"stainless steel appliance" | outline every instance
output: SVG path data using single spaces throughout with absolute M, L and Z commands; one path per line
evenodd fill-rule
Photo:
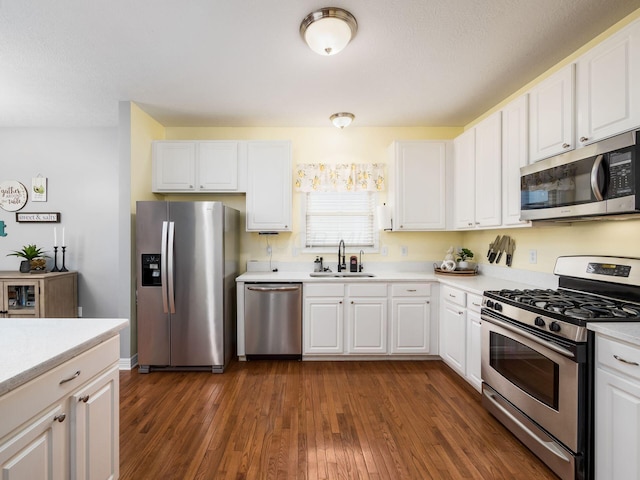
M 557 220 L 574 221 L 580 219 L 590 220 L 597 216 L 622 215 L 636 215 L 640 213 L 640 196 L 637 191 L 640 186 L 640 131 L 625 133 L 579 149 L 526 166 L 521 168 L 521 219 L 526 220 Z
M 298 283 L 246 283 L 245 288 L 245 302 L 244 309 L 245 325 L 245 351 L 248 359 L 265 356 L 274 356 L 300 359 L 302 354 L 302 285 Z
M 562 479 L 593 479 L 593 332 L 586 330 L 589 322 L 640 321 L 640 259 L 596 256 L 569 256 L 557 258 L 554 272 L 559 278 L 559 289 L 484 291 L 482 314 L 482 355 L 481 374 L 483 382 L 482 404 L 552 469 Z
M 218 202 L 179 202 L 146 201 L 137 203 L 136 226 L 138 360 L 141 373 L 147 373 L 152 369 L 204 369 L 222 373 L 234 353 L 235 339 L 235 281 L 238 271 L 238 236 L 239 212 Z

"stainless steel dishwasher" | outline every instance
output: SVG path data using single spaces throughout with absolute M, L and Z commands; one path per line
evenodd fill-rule
M 255 358 L 265 356 L 285 358 L 301 358 L 302 352 L 302 283 L 246 283 L 245 288 L 245 320 L 244 324 L 245 332 L 245 352 L 248 358 Z

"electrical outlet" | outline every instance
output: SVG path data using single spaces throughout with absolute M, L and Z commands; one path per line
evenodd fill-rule
M 269 256 L 272 254 L 272 248 L 270 245 L 266 247 L 266 251 Z
M 82 316 L 82 307 L 80 306 L 78 306 L 78 317 L 81 318 Z
M 406 246 L 401 246 L 401 255 L 403 256 L 407 256 L 408 254 L 408 247 Z
M 388 254 L 388 248 L 387 246 L 383 246 L 381 249 L 381 255 L 383 256 L 387 256 Z
M 532 264 L 536 264 L 537 262 L 537 250 L 533 249 L 529 251 L 529 263 Z
M 293 247 L 292 250 L 292 255 L 293 257 L 297 257 L 299 255 L 299 251 L 298 247 Z

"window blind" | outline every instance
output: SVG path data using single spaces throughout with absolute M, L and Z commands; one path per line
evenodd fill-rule
M 364 191 L 362 192 L 311 192 L 306 194 L 306 234 L 305 241 L 306 247 L 316 247 L 337 246 L 342 238 L 349 247 L 374 247 L 374 230 L 375 193 Z

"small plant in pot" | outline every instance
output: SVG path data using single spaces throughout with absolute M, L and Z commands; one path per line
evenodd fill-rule
M 474 253 L 470 250 L 466 248 L 461 248 L 458 252 L 458 257 L 457 261 L 458 265 L 457 269 L 462 270 L 476 270 L 477 266 L 477 263 L 470 260 L 474 258 Z
M 46 267 L 46 252 L 34 244 L 24 246 L 21 250 L 7 254 L 7 256 L 14 256 L 23 258 L 20 265 L 20 272 L 24 273 L 28 273 L 32 270 L 40 270 L 44 271 Z

